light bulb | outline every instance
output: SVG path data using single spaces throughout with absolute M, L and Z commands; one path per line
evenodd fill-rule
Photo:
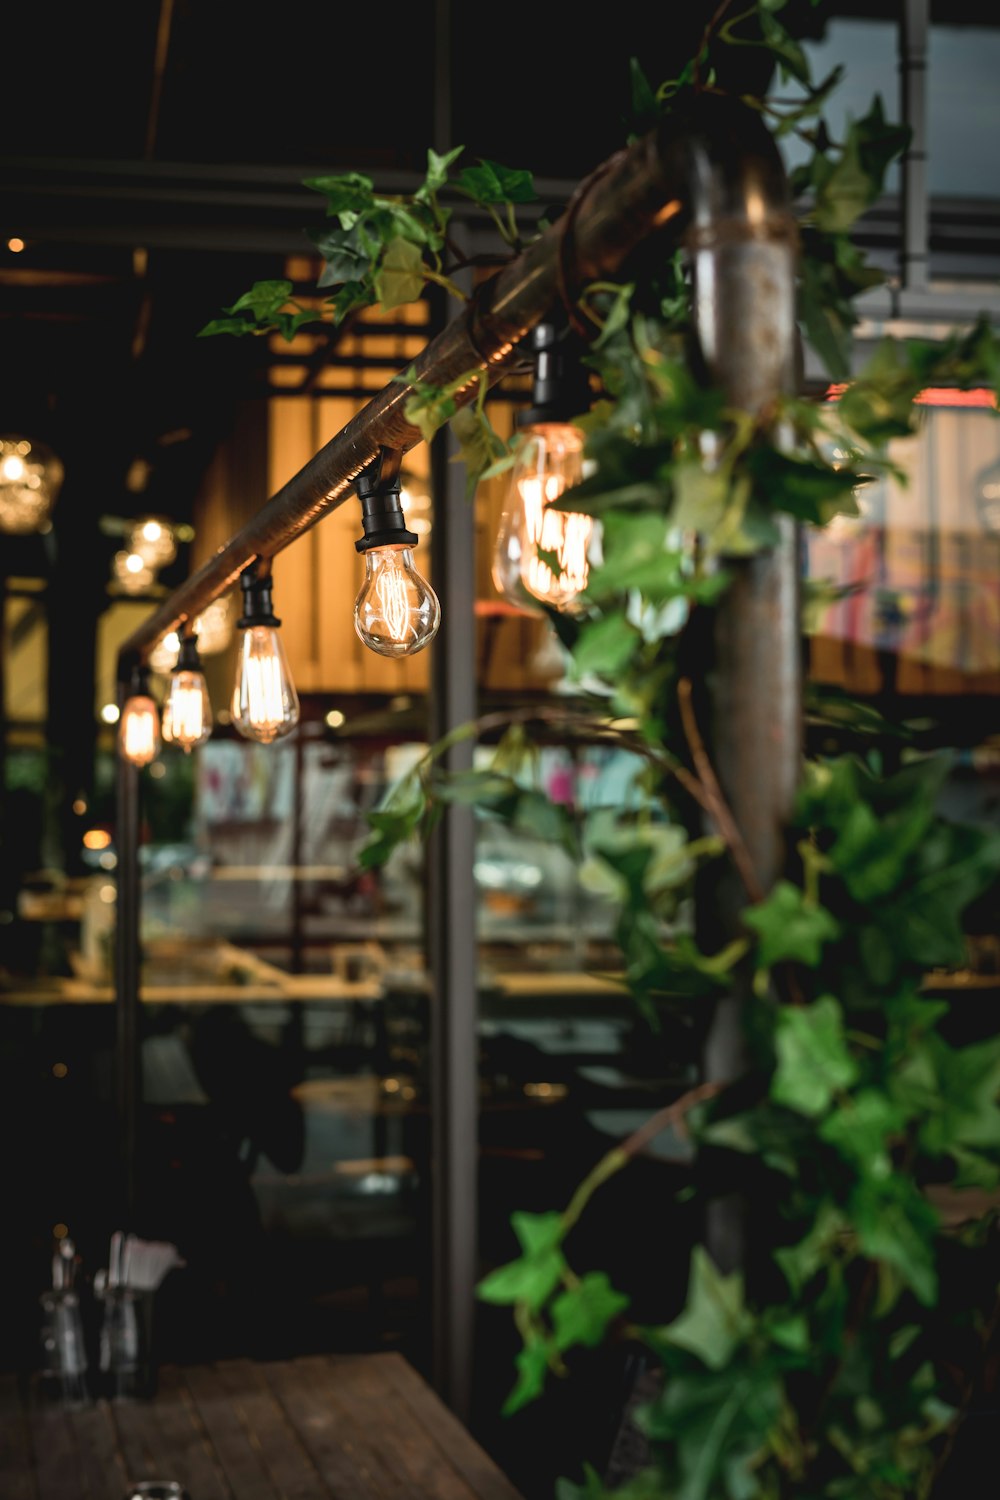
M 559 609 L 571 609 L 579 594 L 586 588 L 589 576 L 588 552 L 595 527 L 592 516 L 554 509 L 552 503 L 583 478 L 583 433 L 570 423 L 554 422 L 527 428 L 527 437 L 514 468 L 495 549 L 492 577 L 497 590 L 513 602 L 525 604 L 526 595 Z M 541 554 L 552 554 L 555 566 Z
M 187 753 L 205 743 L 210 736 L 212 728 L 211 707 L 204 676 L 201 671 L 178 666 L 172 674 L 163 713 L 162 734 L 164 741 L 178 744 Z
M 432 640 L 440 624 L 440 606 L 436 595 L 414 566 L 411 547 L 400 544 L 369 547 L 365 552 L 366 578 L 355 603 L 354 618 L 356 632 L 364 644 L 381 655 L 397 658 L 417 653 Z
M 47 530 L 52 508 L 62 482 L 63 470 L 61 461 L 43 444 L 17 435 L 0 435 L 0 532 L 23 534 Z
M 159 712 L 153 699 L 145 694 L 134 694 L 128 698 L 120 718 L 119 743 L 122 756 L 136 766 L 142 767 L 154 760 L 160 749 L 160 733 Z
M 167 522 L 155 517 L 144 517 L 135 522 L 128 534 L 129 549 L 141 558 L 146 565 L 157 570 L 173 561 L 178 553 L 173 529 Z
M 231 708 L 232 722 L 239 733 L 246 738 L 268 743 L 288 733 L 299 721 L 299 700 L 292 681 L 279 631 L 272 625 L 251 625 L 243 628 Z

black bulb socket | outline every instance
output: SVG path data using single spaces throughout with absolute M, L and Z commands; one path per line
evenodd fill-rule
M 585 346 L 581 338 L 562 320 L 554 317 L 541 321 L 531 330 L 527 341 L 534 358 L 534 373 L 530 408 L 518 414 L 517 423 L 519 427 L 543 425 L 549 423 L 569 423 L 589 410 L 592 398 L 588 373 L 582 362 Z
M 418 536 L 407 528 L 400 497 L 401 483 L 397 464 L 390 467 L 390 474 L 384 475 L 385 462 L 380 458 L 358 477 L 356 491 L 362 507 L 363 536 L 355 542 L 356 550 L 360 553 L 383 546 L 396 545 L 411 547 L 418 545 Z
M 181 636 L 179 646 L 178 657 L 173 672 L 189 671 L 202 672 L 202 666 L 197 647 L 197 636 L 193 634 L 186 634 Z
M 129 677 L 128 694 L 129 698 L 144 696 L 150 697 L 151 693 L 148 667 L 142 664 L 137 664 L 132 667 Z
M 279 627 L 282 622 L 273 614 L 272 579 L 269 571 L 265 576 L 260 576 L 254 566 L 245 571 L 240 578 L 240 585 L 243 592 L 243 612 L 237 623 L 237 628 L 245 629 L 257 626 L 266 626 Z

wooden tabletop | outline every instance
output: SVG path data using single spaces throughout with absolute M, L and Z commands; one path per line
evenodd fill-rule
M 142 1479 L 174 1479 L 196 1500 L 520 1500 L 508 1480 L 400 1354 L 388 1353 L 347 1357 L 313 1357 L 263 1364 L 240 1361 L 160 1370 L 157 1395 L 150 1401 L 102 1401 L 73 1410 L 32 1400 L 16 1377 L 0 1375 L 0 1494 L 4 1500 L 124 1500 L 130 1483 Z

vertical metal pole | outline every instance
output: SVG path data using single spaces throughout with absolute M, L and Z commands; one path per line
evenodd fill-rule
M 904 0 L 900 39 L 900 90 L 902 119 L 911 129 L 910 145 L 902 161 L 902 191 L 903 209 L 901 271 L 902 286 L 907 291 L 927 292 L 929 283 L 929 202 L 927 176 L 927 99 L 926 82 L 929 0 Z
M 117 847 L 116 958 L 116 1089 L 122 1159 L 124 1213 L 131 1226 L 136 1208 L 139 1112 L 141 1100 L 141 1065 L 139 1025 L 140 940 L 139 936 L 140 902 L 138 846 L 139 842 L 139 771 L 118 752 L 116 762 L 116 843 Z M 123 708 L 128 692 L 127 682 L 119 685 L 119 706 Z
M 428 848 L 427 921 L 432 997 L 430 1014 L 432 1078 L 432 1256 L 433 1373 L 437 1391 L 459 1417 L 468 1420 L 472 1380 L 478 1213 L 478 1087 L 476 898 L 474 880 L 475 826 L 471 807 L 447 807 Z M 476 716 L 474 509 L 464 496 L 464 470 L 448 462 L 451 434 L 441 434 L 431 447 L 435 508 L 433 535 L 433 580 L 442 602 L 442 624 L 432 648 L 431 742 Z M 451 749 L 444 764 L 451 771 L 472 766 L 473 748 L 469 740 Z
M 777 546 L 751 557 L 725 559 L 733 580 L 716 611 L 710 677 L 711 700 L 710 737 L 718 777 L 764 891 L 780 876 L 785 855 L 784 831 L 791 813 L 800 770 L 802 721 L 798 538 L 795 523 L 784 517 Z M 705 196 L 711 211 L 697 218 L 693 231 L 696 325 L 701 352 L 709 371 L 735 408 L 764 412 L 779 394 L 793 387 L 797 345 L 795 313 L 795 234 L 780 166 L 769 168 L 765 156 L 762 169 L 739 168 L 733 179 L 718 171 L 715 194 Z M 742 1013 L 750 997 L 751 974 L 738 972 L 729 995 L 718 1004 L 708 1034 L 704 1059 L 705 1076 L 720 1083 L 735 1080 L 750 1063 Z M 742 1265 L 746 1255 L 746 1207 L 735 1195 L 710 1204 L 705 1228 L 708 1250 L 724 1272 Z M 742 933 L 739 915 L 748 897 L 731 870 L 719 876 L 710 893 L 710 918 L 716 936 L 724 940 Z

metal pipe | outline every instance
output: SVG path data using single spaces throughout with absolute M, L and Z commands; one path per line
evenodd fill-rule
M 119 752 L 116 767 L 116 959 L 115 973 L 116 1001 L 115 1078 L 123 1177 L 123 1206 L 128 1224 L 131 1228 L 136 1202 L 139 1119 L 141 1099 L 141 1060 L 139 1026 L 140 1004 L 140 891 L 138 855 L 139 837 L 139 770 Z M 118 702 L 121 712 L 131 691 L 129 674 L 119 677 Z
M 795 389 L 798 343 L 795 307 L 796 231 L 783 167 L 768 133 L 734 116 L 709 145 L 697 136 L 686 142 L 696 203 L 688 240 L 693 256 L 695 325 L 699 353 L 712 383 L 723 390 L 734 408 L 764 414 L 780 393 Z M 768 891 L 781 872 L 785 856 L 784 835 L 798 783 L 801 754 L 801 686 L 798 537 L 791 517 L 780 517 L 778 545 L 749 557 L 725 559 L 732 581 L 715 612 L 712 644 L 702 670 L 712 689 L 708 733 L 717 773 L 763 889 Z M 743 1018 L 752 976 L 739 971 L 729 995 L 718 1004 L 706 1037 L 704 1076 L 723 1083 L 741 1076 L 749 1062 Z M 706 1227 L 708 1249 L 723 1270 L 733 1270 L 745 1260 L 745 1211 L 738 1197 L 726 1197 L 709 1205 Z M 733 872 L 713 876 L 703 904 L 716 941 L 742 935 L 739 913 L 747 897 Z
M 476 396 L 480 373 L 493 385 L 520 356 L 516 345 L 558 298 L 561 282 L 571 298 L 591 280 L 613 274 L 650 235 L 672 221 L 675 231 L 685 226 L 693 204 L 704 203 L 696 217 L 712 212 L 701 182 L 692 178 L 700 160 L 689 152 L 689 134 L 719 142 L 726 157 L 738 152 L 741 136 L 751 139 L 764 130 L 750 110 L 719 97 L 703 97 L 686 122 L 668 122 L 604 164 L 590 179 L 572 215 L 571 231 L 560 221 L 476 291 L 466 314 L 454 319 L 425 349 L 412 366 L 416 379 L 439 387 L 466 379 L 455 392 L 456 403 L 464 406 Z M 344 502 L 359 474 L 384 447 L 409 451 L 422 437 L 402 413 L 415 385 L 404 377 L 389 383 L 192 577 L 183 584 L 124 642 L 123 653 L 142 659 L 164 634 L 180 628 L 235 582 L 243 568 L 257 556 L 271 557 Z M 750 184 L 767 175 L 759 153 L 747 159 Z
M 432 1129 L 432 1255 L 431 1276 L 435 1388 L 460 1419 L 469 1421 L 474 1369 L 473 1352 L 478 1230 L 478 1150 L 479 1116 L 477 906 L 474 872 L 476 830 L 472 807 L 449 806 L 434 831 L 427 851 L 426 920 L 429 971 L 432 977 L 431 1035 Z M 456 445 L 447 431 L 432 444 L 433 493 L 448 521 L 432 529 L 433 580 L 442 600 L 442 622 L 431 659 L 430 734 L 432 743 L 476 716 L 475 512 L 465 500 L 463 471 L 447 458 Z M 472 769 L 473 743 L 467 738 L 448 750 L 443 766 L 450 772 Z
M 899 60 L 902 119 L 910 126 L 911 138 L 902 162 L 902 199 L 903 207 L 901 277 L 903 290 L 910 292 L 927 292 L 929 283 L 929 222 L 926 71 L 930 0 L 904 0 L 902 19 L 899 35 L 900 53 Z

